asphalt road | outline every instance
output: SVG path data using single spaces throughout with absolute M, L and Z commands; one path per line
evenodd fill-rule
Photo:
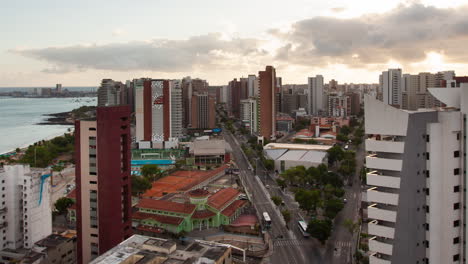
M 352 263 L 353 248 L 355 248 L 356 238 L 356 234 L 351 234 L 347 228 L 342 223 L 347 219 L 351 219 L 355 222 L 357 222 L 359 218 L 359 208 L 361 201 L 361 186 L 359 176 L 363 164 L 365 152 L 363 143 L 356 150 L 356 173 L 351 179 L 353 185 L 350 187 L 346 187 L 345 197 L 347 201 L 344 208 L 335 218 L 334 229 L 331 236 L 328 240 L 326 246 L 326 251 L 324 257 L 325 263 L 338 264 L 343 264 Z
M 285 207 L 289 209 L 292 213 L 292 220 L 289 225 L 290 229 L 286 228 L 283 218 L 280 212 L 272 202 L 270 198 L 267 190 L 262 183 L 258 180 L 250 169 L 250 165 L 243 154 L 239 143 L 235 137 L 229 132 L 225 132 L 224 137 L 231 146 L 236 164 L 240 170 L 240 175 L 245 187 L 250 194 L 253 203 L 259 213 L 268 212 L 272 221 L 271 229 L 268 231 L 273 239 L 274 249 L 272 255 L 268 258 L 268 263 L 281 264 L 291 263 L 291 264 L 314 263 L 325 263 L 322 258 L 320 247 L 314 239 L 305 239 L 299 231 L 296 222 L 301 217 L 297 214 L 299 210 L 297 205 L 291 197 L 287 195 L 283 195 L 274 182 L 269 176 L 262 178 L 272 183 L 270 186 L 272 192 L 279 192 L 278 194 L 285 197 Z

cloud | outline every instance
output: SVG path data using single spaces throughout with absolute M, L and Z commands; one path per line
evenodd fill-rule
M 328 68 L 334 65 L 371 70 L 382 69 L 391 61 L 397 62 L 404 66 L 424 61 L 430 53 L 441 54 L 447 63 L 466 63 L 468 56 L 465 45 L 468 41 L 468 6 L 453 8 L 437 8 L 410 1 L 409 4 L 399 6 L 389 12 L 344 19 L 333 17 L 315 17 L 298 21 L 287 27 L 274 27 L 265 32 L 268 37 L 264 39 L 254 38 L 244 38 L 218 33 L 195 36 L 182 40 L 159 39 L 121 43 L 78 45 L 32 49 L 16 49 L 11 52 L 47 62 L 51 65 L 42 72 L 61 74 L 69 72 L 85 71 L 91 69 L 129 72 L 134 71 L 147 71 L 169 73 L 190 72 L 243 71 L 268 64 L 316 68 Z M 335 12 L 345 11 L 340 6 L 331 10 Z M 116 35 L 125 33 L 115 31 Z
M 387 13 L 379 14 L 370 14 L 355 18 L 343 19 L 328 17 L 316 17 L 299 21 L 293 24 L 291 30 L 286 33 L 281 33 L 276 30 L 268 31 L 285 42 L 282 48 L 277 51 L 276 59 L 286 59 L 290 62 L 303 65 L 319 65 L 325 63 L 334 63 L 343 64 L 353 67 L 365 67 L 369 64 L 382 64 L 394 59 L 403 63 L 422 61 L 429 52 L 437 52 L 443 54 L 451 61 L 459 62 L 467 58 L 462 50 L 468 41 L 468 6 L 451 9 L 437 8 L 416 3 L 409 5 L 401 5 Z
M 339 13 L 344 11 L 347 9 L 344 7 L 334 7 L 336 8 L 331 8 L 330 10 L 335 13 Z
M 256 49 L 260 42 L 259 40 L 243 38 L 234 38 L 230 40 L 223 40 L 221 34 L 214 33 L 205 35 L 191 37 L 186 40 L 177 40 L 159 39 L 148 41 L 137 41 L 125 43 L 115 43 L 100 45 L 79 45 L 60 47 L 51 47 L 39 49 L 17 49 L 10 51 L 17 54 L 51 63 L 53 67 L 42 70 L 46 72 L 61 73 L 79 70 L 83 71 L 90 69 L 123 71 L 144 70 L 166 72 L 174 72 L 189 71 L 197 67 L 216 67 L 216 65 L 226 65 L 226 60 L 238 56 L 245 57 L 249 56 L 262 55 L 263 51 Z
M 122 29 L 118 28 L 117 28 L 112 31 L 112 35 L 116 37 L 121 36 L 126 34 L 126 31 Z

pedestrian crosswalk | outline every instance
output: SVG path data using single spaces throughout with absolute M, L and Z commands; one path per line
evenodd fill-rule
M 339 241 L 335 242 L 335 247 L 351 247 L 351 242 L 349 241 Z
M 282 239 L 278 240 L 275 240 L 273 244 L 275 248 L 276 247 L 291 246 L 300 246 L 304 245 L 304 241 L 296 239 Z

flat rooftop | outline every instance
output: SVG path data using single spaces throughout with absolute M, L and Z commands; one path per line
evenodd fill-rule
M 299 150 L 311 150 L 326 151 L 332 147 L 332 146 L 325 145 L 309 144 L 298 144 L 278 143 L 270 143 L 264 146 L 265 151 L 266 150 L 271 149 L 280 149 Z

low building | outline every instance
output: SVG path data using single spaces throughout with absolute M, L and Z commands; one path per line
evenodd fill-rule
M 210 140 L 195 140 L 190 146 L 189 152 L 191 156 L 194 160 L 195 166 L 207 166 L 218 165 L 230 162 L 230 153 L 232 152 L 230 147 L 225 140 L 212 139 Z
M 307 150 L 285 150 L 282 152 L 278 148 L 273 150 L 265 150 L 267 157 L 273 160 L 275 165 L 275 170 L 279 172 L 283 172 L 288 169 L 292 167 L 299 166 L 303 166 L 307 168 L 312 167 L 316 167 L 321 164 L 325 164 L 328 162 L 327 157 L 327 152 L 323 151 Z
M 228 225 L 238 217 L 247 203 L 245 200 L 238 200 L 240 193 L 238 190 L 231 188 L 224 188 L 213 194 L 205 190 L 201 189 L 193 190 L 187 193 L 188 202 L 177 202 L 166 200 L 141 199 L 136 206 L 137 211 L 133 215 L 133 226 L 137 231 L 144 234 L 153 233 L 160 233 L 164 230 L 172 233 L 189 232 L 195 229 L 201 230 L 224 225 Z
M 190 244 L 183 249 L 177 249 L 177 244 L 173 241 L 169 240 L 138 235 L 134 235 L 129 238 L 91 262 L 91 264 L 141 264 L 145 263 L 164 264 L 175 264 L 204 263 L 229 264 L 233 263 L 232 258 L 232 251 L 231 246 L 223 244 L 198 240 Z
M 282 115 L 284 116 L 278 116 L 276 117 L 276 121 L 277 131 L 280 132 L 284 132 L 288 133 L 293 130 L 294 119 L 292 117 Z
M 42 256 L 40 264 L 71 264 L 76 263 L 76 232 L 69 232 L 71 231 L 60 234 L 52 234 L 36 243 L 32 251 L 25 258 L 36 259 L 38 255 Z M 34 263 L 32 262 L 28 262 L 22 261 L 25 263 Z
M 263 149 L 265 150 L 274 149 L 278 149 L 297 150 L 311 150 L 322 151 L 326 151 L 332 147 L 330 146 L 321 145 L 313 144 L 299 144 L 279 143 L 270 143 L 266 145 L 265 145 Z

